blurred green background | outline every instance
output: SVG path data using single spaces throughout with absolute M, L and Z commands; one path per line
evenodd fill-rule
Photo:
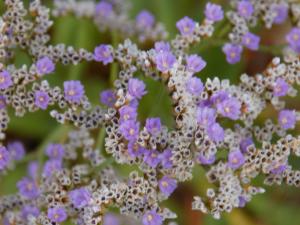
M 183 225 L 300 225 L 300 192 L 295 188 L 291 188 L 284 185 L 279 187 L 267 187 L 266 194 L 256 196 L 244 209 L 236 209 L 230 214 L 225 214 L 221 220 L 215 220 L 211 217 L 191 210 L 191 203 L 193 195 L 204 195 L 207 185 L 203 169 L 195 168 L 193 181 L 181 184 L 170 200 L 164 203 L 178 214 L 178 224 Z M 208 77 L 228 78 L 233 82 L 237 82 L 241 73 L 245 72 L 252 74 L 263 70 L 270 61 L 272 54 L 267 52 L 271 44 L 281 44 L 289 24 L 275 27 L 270 31 L 260 27 L 254 30 L 262 35 L 262 44 L 267 47 L 256 53 L 245 51 L 242 62 L 235 65 L 228 65 L 218 43 L 207 41 L 192 48 L 190 53 L 196 53 L 202 56 L 208 63 L 206 68 L 199 75 L 203 80 Z M 10 110 L 11 121 L 7 133 L 7 141 L 18 139 L 24 142 L 29 153 L 44 147 L 50 141 L 60 141 L 61 132 L 65 132 L 49 115 L 48 111 L 40 111 L 35 113 L 27 114 L 22 118 L 15 118 Z M 177 32 L 175 25 L 176 21 L 187 15 L 197 21 L 201 21 L 203 17 L 203 8 L 207 1 L 199 0 L 130 0 L 132 7 L 130 12 L 132 19 L 141 9 L 147 9 L 155 15 L 157 20 L 163 23 L 169 33 L 169 39 L 173 38 Z M 104 43 L 111 43 L 112 35 L 108 32 L 100 33 L 89 19 L 77 19 L 70 15 L 62 18 L 54 19 L 55 23 L 50 32 L 52 36 L 51 44 L 63 43 L 75 46 L 77 48 L 82 47 L 92 51 L 97 44 Z M 55 74 L 46 77 L 52 85 L 62 86 L 63 81 L 69 79 L 81 79 L 85 85 L 87 94 L 93 104 L 98 104 L 100 91 L 111 86 L 109 75 L 111 67 L 96 63 L 84 63 L 74 66 L 68 66 L 58 65 Z M 143 78 L 141 73 L 136 75 L 147 82 L 148 95 L 143 98 L 139 108 L 141 121 L 150 116 L 160 116 L 164 123 L 170 127 L 174 124 L 171 114 L 171 102 L 163 85 L 152 80 Z M 19 164 L 16 169 L 0 180 L 0 194 L 2 195 L 16 192 L 16 181 L 25 174 L 25 164 Z M 16 49 L 16 58 L 11 62 L 16 65 L 31 64 L 31 60 L 24 50 Z M 276 118 L 273 109 L 268 109 L 261 117 L 261 121 L 268 117 Z M 221 33 L 228 21 L 217 24 L 217 33 Z M 288 99 L 288 104 L 299 109 L 299 101 Z M 226 10 L 229 6 L 227 1 L 213 1 L 223 5 Z M 130 169 L 124 170 L 124 166 L 117 166 L 121 173 L 127 174 Z M 145 46 L 139 44 L 139 48 L 145 48 L 154 43 L 149 43 Z M 2 0 L 0 6 L 2 15 L 4 9 Z M 52 1 L 41 1 L 50 6 Z M 261 184 L 263 179 L 259 178 L 256 183 Z M 117 38 L 122 42 L 122 37 Z

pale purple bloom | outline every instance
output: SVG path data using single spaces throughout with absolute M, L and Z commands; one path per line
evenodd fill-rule
M 245 162 L 245 159 L 243 154 L 238 150 L 233 150 L 235 151 L 231 151 L 228 155 L 228 166 L 233 169 L 237 169 L 242 166 Z
M 191 55 L 187 57 L 186 61 L 187 63 L 186 67 L 187 71 L 191 72 L 192 73 L 196 73 L 201 71 L 206 66 L 206 62 L 202 59 L 203 58 L 195 54 L 193 55 Z
M 116 101 L 116 99 L 117 99 L 115 94 L 113 90 L 107 89 L 109 90 L 105 90 L 100 93 L 100 99 L 101 103 L 109 107 L 113 107 Z
M 84 94 L 84 88 L 80 81 L 74 80 L 70 80 L 72 81 L 65 81 L 64 84 L 64 95 L 66 100 L 72 103 L 80 103 L 81 100 Z
M 113 54 L 110 45 L 102 44 L 98 46 L 97 46 L 94 51 L 94 60 L 98 62 L 102 62 L 105 66 L 106 65 L 110 63 L 113 62 Z
M 164 196 L 169 197 L 174 191 L 177 187 L 177 181 L 174 179 L 167 177 L 169 176 L 164 176 L 163 178 L 159 180 L 159 188 L 161 192 L 162 192 Z
M 137 116 L 137 109 L 133 107 L 126 105 L 124 106 L 122 106 L 119 110 L 120 118 L 120 122 L 123 122 L 129 120 L 136 120 Z
M 172 150 L 168 148 L 169 149 L 166 149 L 159 155 L 161 162 L 162 167 L 165 169 L 167 169 L 172 168 L 173 164 L 172 160 L 171 160 L 173 153 L 172 155 Z
M 4 146 L 0 146 L 0 171 L 5 169 L 8 165 L 10 161 L 10 155 L 6 148 Z
M 223 116 L 229 118 L 233 120 L 237 120 L 239 117 L 241 110 L 241 104 L 238 100 L 237 98 L 231 97 L 222 101 L 216 105 L 217 107 L 218 112 Z
M 241 152 L 245 154 L 246 152 L 247 154 L 247 148 L 252 145 L 254 144 L 253 139 L 249 137 L 247 138 L 245 138 L 240 141 L 240 148 Z
M 98 15 L 105 18 L 109 17 L 112 13 L 113 12 L 113 8 L 111 4 L 105 1 L 103 1 L 99 2 L 96 6 L 96 10 L 95 8 L 96 15 Z
M 293 129 L 295 127 L 296 121 L 296 114 L 294 110 L 281 110 L 279 114 L 278 121 L 279 119 L 279 124 L 281 127 L 282 128 L 286 130 L 289 129 Z
M 207 107 L 199 107 L 197 111 L 197 121 L 201 126 L 206 127 L 214 123 L 215 123 L 216 119 L 216 113 L 215 109 Z
M 29 215 L 30 216 L 37 217 L 39 216 L 40 212 L 39 208 L 35 207 L 37 206 L 30 205 L 26 205 L 22 208 L 21 212 L 22 218 L 27 219 Z
M 273 92 L 274 96 L 280 97 L 281 96 L 285 96 L 287 93 L 289 89 L 289 85 L 288 84 L 285 80 L 281 78 L 277 78 L 275 83 L 273 87 Z
M 63 207 L 57 206 L 53 208 L 49 208 L 48 210 L 47 217 L 53 222 L 60 223 L 66 220 L 68 216 L 67 215 L 66 211 Z
M 114 214 L 110 213 L 106 213 L 104 216 L 103 221 L 103 225 L 121 225 L 120 219 Z
M 202 82 L 200 78 L 195 77 L 191 77 L 186 83 L 186 88 L 187 92 L 193 95 L 200 95 L 204 89 L 204 87 Z
M 156 65 L 158 70 L 164 73 L 166 73 L 171 69 L 172 69 L 176 61 L 176 57 L 170 52 L 161 52 L 157 54 L 155 59 Z
M 280 3 L 282 4 L 272 4 L 271 8 L 274 13 L 275 11 L 275 17 L 273 21 L 274 24 L 280 24 L 284 22 L 287 18 L 288 14 L 288 5 L 284 3 Z
M 199 154 L 198 159 L 199 163 L 203 165 L 210 165 L 214 163 L 216 159 L 215 155 L 204 156 L 203 154 Z
M 145 150 L 144 158 L 144 162 L 148 165 L 153 168 L 157 167 L 157 165 L 161 162 L 161 158 L 158 156 L 160 155 L 158 151 L 154 150 L 147 150 L 146 152 Z
M 192 35 L 194 31 L 195 27 L 195 22 L 190 18 L 186 16 L 185 17 L 179 20 L 176 24 L 177 29 L 180 31 L 181 35 L 185 36 Z
M 253 50 L 257 50 L 259 48 L 260 38 L 260 37 L 252 33 L 249 32 L 245 34 L 242 38 L 242 44 L 249 49 Z
M 39 165 L 37 161 L 33 161 L 29 163 L 27 168 L 27 172 L 28 176 L 29 176 L 33 179 L 35 180 L 37 178 L 38 174 Z
M 218 104 L 223 101 L 229 98 L 229 96 L 228 92 L 223 90 L 220 90 L 216 92 L 211 96 L 210 100 L 215 104 Z
M 35 105 L 40 108 L 44 110 L 47 109 L 48 106 L 50 101 L 50 98 L 47 92 L 43 91 L 35 91 L 34 95 L 35 99 Z
M 5 96 L 1 95 L 0 96 L 0 110 L 5 108 L 6 106 L 6 100 Z
M 83 187 L 78 189 L 73 190 L 69 193 L 69 197 L 72 203 L 76 208 L 80 208 L 84 207 L 88 205 L 91 199 L 91 194 L 89 190 Z
M 25 149 L 23 144 L 19 141 L 13 141 L 15 142 L 10 142 L 7 146 L 7 148 L 10 154 L 11 159 L 18 161 L 22 159 L 24 157 L 25 153 Z
M 123 122 L 120 124 L 119 130 L 122 135 L 125 139 L 129 141 L 133 141 L 137 139 L 139 132 L 139 123 L 132 120 L 128 120 Z
M 32 179 L 25 177 L 24 176 L 17 184 L 17 185 L 20 195 L 28 199 L 34 199 L 38 197 L 39 195 L 39 190 L 37 185 L 35 181 Z
M 64 147 L 60 144 L 49 144 L 46 149 L 46 154 L 49 158 L 54 159 L 62 159 L 65 153 Z
M 242 50 L 243 50 L 242 46 L 228 43 L 223 46 L 222 51 L 225 53 L 227 62 L 231 64 L 234 64 L 240 61 L 241 57 Z
M 163 224 L 163 220 L 162 216 L 161 216 L 154 210 L 150 210 L 152 211 L 148 211 L 144 214 L 142 219 L 143 225 L 161 225 Z
M 143 95 L 144 95 L 148 92 L 145 89 L 145 84 L 144 82 L 140 80 L 135 78 L 131 78 L 128 83 L 128 92 L 130 96 L 134 98 L 141 99 Z
M 51 159 L 47 161 L 44 166 L 43 171 L 43 176 L 46 177 L 51 177 L 53 173 L 61 170 L 62 168 L 62 164 L 61 160 L 53 159 Z
M 160 118 L 149 118 L 146 120 L 146 124 L 145 126 L 147 130 L 150 134 L 154 135 L 160 132 L 161 130 L 161 123 Z
M 12 79 L 10 73 L 8 71 L 4 70 L 5 71 L 0 72 L 0 89 L 2 89 L 3 90 L 8 88 L 13 85 Z
M 169 52 L 171 49 L 170 44 L 168 42 L 160 41 L 159 42 L 155 42 L 155 50 L 157 53 L 162 52 Z
M 240 1 L 239 1 L 237 6 L 237 10 L 240 16 L 245 18 L 248 19 L 251 17 L 254 11 L 253 5 L 252 5 L 250 1 L 244 0 Z
M 206 5 L 205 10 L 205 17 L 209 20 L 216 22 L 222 20 L 224 17 L 224 13 L 221 6 L 219 5 L 208 2 Z
M 52 73 L 55 69 L 55 65 L 51 59 L 49 57 L 45 56 L 41 58 L 36 62 L 36 64 L 37 74 L 41 76 L 44 75 Z
M 241 208 L 245 206 L 247 202 L 245 198 L 246 197 L 240 196 L 239 197 L 239 206 L 237 206 Z
M 206 130 L 207 132 L 208 137 L 213 141 L 216 142 L 220 142 L 224 140 L 224 130 L 220 125 L 219 123 L 214 123 L 210 125 L 209 125 Z
M 137 26 L 140 28 L 145 29 L 153 27 L 155 20 L 153 14 L 152 14 L 148 11 L 146 10 L 141 11 L 137 16 L 136 19 Z
M 292 49 L 298 53 L 300 53 L 300 28 L 294 28 L 296 27 L 292 28 L 290 32 L 286 35 L 286 39 L 289 45 Z
M 282 163 L 276 162 L 275 162 L 271 164 L 271 169 L 270 171 L 271 173 L 276 175 L 281 174 L 287 169 L 287 165 Z
M 134 141 L 129 141 L 128 146 L 127 144 L 128 149 L 128 153 L 131 158 L 135 158 L 141 156 L 145 151 L 145 149 L 139 145 L 139 144 Z

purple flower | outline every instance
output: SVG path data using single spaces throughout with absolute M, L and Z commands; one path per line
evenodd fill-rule
M 245 34 L 242 38 L 242 44 L 249 49 L 253 50 L 257 50 L 259 48 L 260 38 L 260 37 L 252 33 L 249 32 Z
M 217 104 L 217 109 L 220 114 L 225 117 L 227 117 L 233 120 L 237 120 L 239 117 L 241 110 L 241 103 L 236 98 L 232 97 L 227 99 L 226 99 L 221 102 Z
M 41 91 L 37 91 L 34 93 L 35 99 L 35 105 L 40 108 L 44 110 L 47 109 L 48 105 L 50 101 L 50 98 L 47 92 Z
M 289 45 L 292 49 L 298 53 L 300 53 L 300 28 L 292 28 L 290 32 L 287 34 L 286 39 Z
M 37 161 L 33 161 L 29 163 L 27 168 L 27 172 L 30 177 L 35 180 L 37 178 L 38 174 L 38 172 L 39 166 Z
M 245 163 L 245 159 L 242 153 L 238 150 L 233 150 L 235 151 L 231 151 L 228 155 L 228 166 L 233 169 L 237 169 Z
M 43 176 L 46 177 L 50 177 L 52 176 L 54 172 L 59 171 L 62 169 L 62 164 L 61 160 L 51 159 L 47 161 L 44 166 L 43 171 Z
M 288 165 L 277 162 L 275 162 L 271 164 L 271 169 L 270 171 L 271 173 L 276 175 L 281 174 L 286 170 L 287 166 Z
M 1 95 L 0 96 L 0 110 L 4 109 L 6 106 L 6 100 L 5 96 Z
M 201 126 L 206 127 L 207 127 L 212 124 L 215 123 L 216 119 L 216 113 L 215 109 L 214 109 L 207 107 L 199 107 L 197 111 L 197 121 Z
M 281 110 L 279 114 L 278 121 L 279 119 L 279 124 L 281 127 L 282 128 L 286 130 L 289 129 L 293 129 L 295 127 L 296 121 L 296 114 L 294 110 Z
M 64 147 L 60 144 L 49 144 L 46 149 L 46 154 L 49 158 L 54 159 L 59 159 L 59 160 L 63 158 L 65 151 L 64 152 Z
M 126 105 L 122 107 L 119 110 L 120 118 L 120 122 L 123 122 L 129 120 L 136 120 L 137 116 L 137 109 L 133 107 Z
M 287 93 L 289 89 L 289 85 L 288 84 L 285 80 L 281 78 L 277 78 L 274 86 L 273 87 L 273 92 L 274 96 L 281 97 L 281 96 L 285 96 Z
M 180 31 L 181 35 L 186 36 L 193 34 L 195 27 L 195 22 L 190 18 L 186 16 L 185 17 L 179 20 L 176 24 L 177 29 Z
M 154 135 L 160 132 L 161 130 L 161 123 L 160 118 L 149 118 L 146 120 L 146 124 L 145 126 L 147 130 L 150 134 Z
M 152 211 L 148 211 L 144 214 L 142 219 L 143 225 L 161 225 L 163 224 L 163 220 L 162 216 L 161 216 L 154 210 L 150 210 Z
M 275 11 L 275 16 L 274 21 L 273 19 L 274 24 L 279 24 L 283 23 L 286 19 L 288 15 L 288 5 L 283 3 L 279 4 L 272 4 L 271 8 L 274 13 Z
M 228 92 L 227 92 L 223 90 L 220 90 L 216 92 L 211 96 L 210 100 L 215 104 L 218 104 L 225 100 L 229 98 L 229 96 Z
M 24 146 L 21 142 L 17 141 L 16 141 L 9 143 L 7 147 L 8 151 L 9 151 L 11 159 L 18 161 L 22 159 L 23 158 L 25 154 L 25 150 Z
M 224 129 L 218 124 L 220 123 L 215 123 L 211 124 L 211 125 L 207 127 L 206 132 L 207 130 L 207 134 L 210 139 L 215 142 L 220 142 L 224 140 Z
M 186 60 L 187 62 L 187 63 L 186 67 L 189 72 L 194 73 L 200 72 L 206 65 L 206 62 L 199 56 L 195 54 L 193 55 L 188 56 Z
M 146 10 L 141 11 L 137 16 L 136 19 L 137 26 L 142 29 L 148 29 L 152 27 L 153 27 L 155 20 L 153 14 L 152 14 L 148 11 Z
M 206 5 L 205 10 L 205 17 L 209 20 L 216 22 L 222 20 L 224 16 L 224 14 L 221 6 L 219 5 L 208 2 Z
M 0 72 L 0 89 L 2 89 L 3 90 L 8 88 L 13 85 L 12 79 L 10 73 L 8 71 L 4 70 L 5 71 Z
M 155 50 L 157 53 L 162 52 L 169 52 L 171 49 L 170 44 L 167 42 L 161 41 L 159 42 L 155 42 Z
M 231 64 L 234 64 L 240 61 L 241 57 L 241 55 L 243 48 L 239 45 L 237 45 L 228 43 L 223 46 L 222 51 L 225 53 L 227 62 Z
M 199 154 L 198 159 L 199 163 L 203 165 L 210 165 L 214 163 L 216 159 L 215 155 L 204 156 L 203 154 Z
M 19 191 L 20 195 L 28 199 L 34 199 L 38 197 L 39 195 L 39 190 L 37 185 L 35 181 L 29 178 L 25 177 L 24 177 L 17 183 L 17 187 Z
M 102 62 L 105 66 L 106 65 L 112 62 L 113 62 L 113 54 L 110 45 L 100 44 L 102 45 L 97 46 L 94 51 L 94 60 L 98 62 Z
M 105 90 L 100 93 L 100 99 L 101 103 L 109 107 L 113 107 L 116 101 L 116 99 L 117 99 L 115 94 L 113 90 L 107 89 L 109 90 Z
M 164 196 L 169 197 L 174 191 L 177 187 L 177 181 L 174 179 L 167 177 L 169 176 L 164 176 L 163 178 L 159 180 L 159 188 L 161 192 L 162 192 Z
M 76 189 L 72 191 L 69 193 L 69 197 L 72 203 L 76 208 L 80 208 L 84 207 L 88 205 L 91 199 L 91 194 L 86 188 L 82 187 L 83 188 Z
M 29 216 L 38 217 L 40 213 L 40 211 L 36 206 L 30 205 L 26 205 L 22 208 L 21 213 L 23 219 L 27 219 L 28 217 Z
M 134 98 L 141 99 L 143 95 L 144 95 L 148 92 L 146 91 L 145 90 L 145 83 L 139 79 L 131 78 L 128 83 L 128 92 L 130 96 Z
M 247 202 L 244 196 L 239 196 L 239 206 L 237 206 L 241 208 L 245 206 Z
M 204 87 L 202 82 L 200 78 L 195 77 L 191 77 L 186 83 L 186 88 L 187 92 L 193 95 L 200 95 L 204 89 Z
M 155 59 L 156 65 L 158 70 L 164 73 L 166 73 L 171 69 L 172 69 L 174 64 L 176 61 L 176 57 L 170 52 L 161 52 L 157 54 Z
M 96 15 L 98 15 L 105 18 L 109 17 L 112 13 L 113 12 L 113 8 L 111 4 L 105 1 L 103 1 L 99 2 L 96 6 L 96 10 L 95 8 Z
M 10 155 L 6 148 L 2 146 L 0 146 L 0 171 L 5 169 L 8 165 L 10 161 Z
M 114 214 L 110 213 L 106 213 L 104 216 L 103 221 L 103 225 L 120 225 L 121 223 L 120 224 L 120 219 Z
M 247 138 L 245 138 L 240 141 L 240 148 L 241 152 L 245 154 L 246 152 L 247 154 L 247 148 L 252 145 L 254 144 L 253 139 L 249 137 Z
M 153 168 L 158 167 L 156 166 L 160 163 L 161 159 L 159 156 L 159 152 L 155 150 L 147 150 L 146 152 L 145 150 L 144 158 L 144 162 L 148 165 Z
M 163 168 L 166 169 L 172 168 L 173 164 L 172 159 L 171 161 L 172 155 L 173 157 L 172 150 L 168 148 L 164 150 L 159 156 Z
M 139 123 L 131 120 L 127 120 L 127 121 L 122 122 L 119 128 L 119 130 L 122 135 L 125 139 L 129 141 L 133 141 L 137 139 L 139 132 Z
M 44 75 L 52 73 L 55 69 L 55 65 L 51 59 L 49 57 L 45 56 L 41 58 L 36 62 L 36 64 L 37 74 L 41 76 Z
M 72 103 L 80 103 L 81 100 L 84 94 L 84 88 L 80 81 L 74 80 L 70 80 L 72 81 L 65 81 L 64 84 L 64 95 L 66 100 Z
M 250 1 L 244 0 L 240 1 L 239 1 L 237 6 L 237 10 L 240 16 L 245 18 L 248 19 L 251 17 L 254 11 L 253 5 L 252 5 Z
M 134 141 L 129 141 L 127 148 L 128 146 L 128 153 L 131 158 L 135 158 L 141 156 L 145 151 L 145 149 L 139 145 L 139 144 Z
M 53 208 L 49 208 L 48 211 L 47 215 L 49 219 L 53 222 L 60 223 L 66 220 L 67 218 L 67 214 L 64 208 L 59 206 L 57 206 Z

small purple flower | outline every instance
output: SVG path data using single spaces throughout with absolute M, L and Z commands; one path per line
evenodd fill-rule
M 216 22 L 222 20 L 224 17 L 224 13 L 221 6 L 219 5 L 208 2 L 206 5 L 205 10 L 205 17 L 209 20 Z
M 173 157 L 172 150 L 168 148 L 166 149 L 159 155 L 161 162 L 163 168 L 166 169 L 172 168 L 173 164 L 172 159 L 171 161 L 172 155 Z
M 145 151 L 145 149 L 139 145 L 139 144 L 134 141 L 129 141 L 127 148 L 128 146 L 128 153 L 131 158 L 135 158 L 141 156 Z
M 30 205 L 26 205 L 22 208 L 21 213 L 23 219 L 27 219 L 28 217 L 29 216 L 38 217 L 40 213 L 40 211 L 36 206 Z
M 37 161 L 33 161 L 29 163 L 27 168 L 27 172 L 28 176 L 29 176 L 33 179 L 35 180 L 37 179 L 39 166 Z
M 166 73 L 173 68 L 173 64 L 174 65 L 176 61 L 176 57 L 170 52 L 161 52 L 157 54 L 155 59 L 156 65 L 158 70 L 164 73 Z
M 155 49 L 156 53 L 165 52 L 170 52 L 171 48 L 169 43 L 168 42 L 160 41 L 158 42 L 156 42 L 155 45 Z
M 64 95 L 66 100 L 72 103 L 80 103 L 81 100 L 84 94 L 84 88 L 80 81 L 74 80 L 70 80 L 72 81 L 65 81 L 64 84 Z
M 157 165 L 161 162 L 161 158 L 158 156 L 160 155 L 158 151 L 154 150 L 147 150 L 146 152 L 145 150 L 144 158 L 144 162 L 148 165 L 153 168 L 157 167 Z
M 100 99 L 101 103 L 109 107 L 113 107 L 116 101 L 116 99 L 117 99 L 115 94 L 113 90 L 107 89 L 109 90 L 105 90 L 100 93 Z
M 298 53 L 300 53 L 300 28 L 292 28 L 290 32 L 286 35 L 286 39 L 289 45 L 292 49 Z
M 239 206 L 237 207 L 241 208 L 245 207 L 245 206 L 247 202 L 244 196 L 239 196 Z
M 254 11 L 253 5 L 252 5 L 250 1 L 244 0 L 240 1 L 239 1 L 237 6 L 237 10 L 240 16 L 245 18 L 248 19 L 251 17 Z
M 144 82 L 140 80 L 135 78 L 131 78 L 128 83 L 128 92 L 130 96 L 134 98 L 141 99 L 143 95 L 144 95 L 148 92 L 145 89 L 145 84 Z
M 45 56 L 41 58 L 36 62 L 37 75 L 38 74 L 40 76 L 52 73 L 55 69 L 55 65 L 51 59 L 49 57 Z
M 57 206 L 53 208 L 49 208 L 48 211 L 47 215 L 49 219 L 53 222 L 60 223 L 66 220 L 67 219 L 67 215 L 66 211 L 63 207 Z
M 253 139 L 249 137 L 247 138 L 245 138 L 240 141 L 240 148 L 241 152 L 245 154 L 246 152 L 247 154 L 247 148 L 252 145 L 254 144 Z
M 150 134 L 155 135 L 161 131 L 161 122 L 160 118 L 149 118 L 146 120 L 146 124 L 145 126 L 147 130 Z
M 5 96 L 1 95 L 0 96 L 0 110 L 4 109 L 6 106 L 6 100 Z
M 220 90 L 216 92 L 211 96 L 210 100 L 215 104 L 218 104 L 225 100 L 229 98 L 229 96 L 228 92 L 223 90 Z
M 35 101 L 35 105 L 40 108 L 44 110 L 47 109 L 48 106 L 50 101 L 50 98 L 47 92 L 43 91 L 37 91 L 34 93 Z
M 223 46 L 222 51 L 225 53 L 227 62 L 231 64 L 234 64 L 240 61 L 241 57 L 242 50 L 243 50 L 242 46 L 228 43 Z
M 224 129 L 218 124 L 220 123 L 215 123 L 211 124 L 211 125 L 207 127 L 206 132 L 207 130 L 207 134 L 210 139 L 215 142 L 220 142 L 224 140 Z
M 207 107 L 199 107 L 197 111 L 197 121 L 200 125 L 204 127 L 208 127 L 211 124 L 215 123 L 216 119 L 216 113 L 215 109 L 214 109 Z
M 277 78 L 275 83 L 273 87 L 273 92 L 274 96 L 281 97 L 281 96 L 285 96 L 287 93 L 289 89 L 289 85 L 288 84 L 285 80 L 281 78 Z
M 229 118 L 233 120 L 237 120 L 239 117 L 241 110 L 241 104 L 238 100 L 237 98 L 232 97 L 227 99 L 217 104 L 217 109 L 220 114 L 225 117 Z
M 205 156 L 203 154 L 199 154 L 198 159 L 199 163 L 203 165 L 210 165 L 214 163 L 216 159 L 215 155 Z
M 187 60 L 187 66 L 186 64 L 187 71 L 191 72 L 192 73 L 196 73 L 201 71 L 206 66 L 206 62 L 199 56 L 195 54 L 193 55 L 191 55 L 187 57 L 186 62 Z
M 124 138 L 129 141 L 133 141 L 137 139 L 139 132 L 139 123 L 132 120 L 128 120 L 123 122 L 122 122 L 119 128 L 119 130 Z
M 242 38 L 242 44 L 249 49 L 253 50 L 257 50 L 259 48 L 260 38 L 260 37 L 252 33 L 249 32 L 245 34 Z
M 104 216 L 103 221 L 103 225 L 121 225 L 120 219 L 114 214 L 110 213 L 106 213 Z
M 10 154 L 11 159 L 18 161 L 22 159 L 24 157 L 25 153 L 25 149 L 23 144 L 19 141 L 15 141 L 10 143 L 9 143 L 7 147 L 8 150 Z
M 185 17 L 179 20 L 176 24 L 177 29 L 180 31 L 181 35 L 185 36 L 192 35 L 194 31 L 195 27 L 195 22 L 190 18 L 186 16 Z
M 133 107 L 126 105 L 122 107 L 119 110 L 120 118 L 120 122 L 123 122 L 129 120 L 136 120 L 137 116 L 137 109 Z
M 195 77 L 191 77 L 186 83 L 186 88 L 187 92 L 191 94 L 196 96 L 201 94 L 204 89 L 203 83 L 202 82 L 200 78 Z
M 47 161 L 44 166 L 43 171 L 43 176 L 46 177 L 50 177 L 52 176 L 54 172 L 59 171 L 62 169 L 62 164 L 61 160 L 51 159 Z
M 8 165 L 10 161 L 10 155 L 6 148 L 2 146 L 0 146 L 0 171 L 5 169 Z
M 91 199 L 91 194 L 88 189 L 87 189 L 83 187 L 82 188 L 76 189 L 72 191 L 69 193 L 69 197 L 73 205 L 77 208 L 82 208 L 88 205 Z
M 0 72 L 0 89 L 2 89 L 3 90 L 8 88 L 13 85 L 12 79 L 10 73 L 8 71 L 4 70 L 5 71 Z
M 153 14 L 152 14 L 148 11 L 146 10 L 141 11 L 137 16 L 136 19 L 137 26 L 142 29 L 148 29 L 152 27 L 153 27 L 155 20 Z
M 242 166 L 245 162 L 245 159 L 242 153 L 238 150 L 233 150 L 235 151 L 231 151 L 228 155 L 228 166 L 233 169 L 237 169 Z
M 37 185 L 35 181 L 29 178 L 25 177 L 24 176 L 17 184 L 17 185 L 20 195 L 28 199 L 34 199 L 38 197 L 39 195 L 39 190 Z
M 161 216 L 154 210 L 150 210 L 152 211 L 148 211 L 144 214 L 142 219 L 143 225 L 161 225 L 163 224 L 163 220 L 162 216 Z
M 279 4 L 272 4 L 271 8 L 274 13 L 275 11 L 275 17 L 273 21 L 274 24 L 282 24 L 286 19 L 288 15 L 288 5 L 283 3 Z
M 65 151 L 64 152 L 64 147 L 60 144 L 49 144 L 46 149 L 46 154 L 49 158 L 54 159 L 62 159 L 64 155 Z
M 110 46 L 111 45 L 100 44 L 102 45 L 97 46 L 94 51 L 94 60 L 98 62 L 102 62 L 105 66 L 106 65 L 110 63 L 113 62 L 113 55 L 112 50 Z
M 287 169 L 287 165 L 282 163 L 276 162 L 275 162 L 271 164 L 271 169 L 270 171 L 271 173 L 276 175 L 281 174 Z
M 281 127 L 282 128 L 286 130 L 289 129 L 293 129 L 295 127 L 296 121 L 296 114 L 294 110 L 281 110 L 279 114 L 278 121 L 279 119 L 279 124 Z
M 105 1 L 102 1 L 97 4 L 95 9 L 96 15 L 98 15 L 104 18 L 105 18 L 109 17 L 112 13 L 113 12 L 113 8 L 111 4 Z
M 162 192 L 164 196 L 169 197 L 174 191 L 177 187 L 177 181 L 174 179 L 167 177 L 169 176 L 164 176 L 163 178 L 159 180 L 159 188 L 161 192 Z

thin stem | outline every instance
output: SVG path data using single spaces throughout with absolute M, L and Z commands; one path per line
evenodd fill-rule
M 102 126 L 98 134 L 96 145 L 96 147 L 95 145 L 96 149 L 100 149 L 101 150 L 104 146 L 104 142 L 106 134 L 105 126 Z
M 113 62 L 110 67 L 110 78 L 109 76 L 110 86 L 114 87 L 112 86 L 114 86 L 114 82 L 117 78 L 118 74 L 118 64 L 115 62 Z M 119 39 L 118 36 L 119 35 L 115 32 L 113 32 L 111 33 L 112 37 L 112 45 L 115 49 L 117 47 Z

